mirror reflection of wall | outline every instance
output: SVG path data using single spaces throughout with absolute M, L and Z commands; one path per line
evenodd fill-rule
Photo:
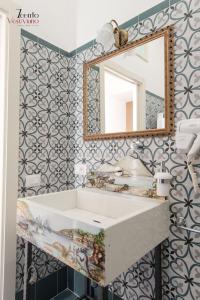
M 122 132 L 137 130 L 137 115 L 136 111 L 137 91 L 137 82 L 132 81 L 128 78 L 122 76 L 118 73 L 112 72 L 114 71 L 107 69 L 109 70 L 105 70 L 104 77 L 105 94 L 104 97 L 104 113 L 102 116 L 101 128 L 105 133 Z
M 94 66 L 90 69 L 88 77 L 88 126 L 88 130 L 91 134 L 94 133 L 99 133 L 101 132 L 101 128 L 100 119 L 101 119 L 100 114 L 100 101 L 105 101 L 102 99 L 100 99 L 100 76 L 99 67 L 95 66 Z
M 139 131 L 149 129 L 165 128 L 165 66 L 164 43 L 164 37 L 160 37 L 149 42 L 108 59 L 94 66 L 90 67 L 88 77 L 89 96 L 88 111 L 88 129 L 89 133 L 107 133 L 126 132 Z

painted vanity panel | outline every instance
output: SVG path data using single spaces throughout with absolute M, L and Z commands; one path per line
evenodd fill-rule
M 84 275 L 96 281 L 101 285 L 104 285 L 105 279 L 105 258 L 104 231 L 100 228 L 81 223 L 82 222 L 75 221 L 56 213 L 51 210 L 27 200 L 17 200 L 17 234 L 30 242 L 58 259 Z
M 84 189 L 79 189 L 19 199 L 17 203 L 17 234 L 48 253 L 85 276 L 95 281 L 102 286 L 106 286 L 120 274 L 125 271 L 134 263 L 169 236 L 169 202 L 162 200 L 110 192 L 101 191 L 86 188 Z

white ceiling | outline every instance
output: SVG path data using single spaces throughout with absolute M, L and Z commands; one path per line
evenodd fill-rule
M 155 5 L 162 2 L 158 0 L 113 0 L 59 0 L 55 1 L 49 0 L 15 0 L 20 8 L 22 8 L 25 13 L 29 13 L 33 11 L 40 14 L 40 25 L 36 26 L 27 26 L 22 28 L 28 31 L 67 51 L 71 51 L 78 47 L 95 38 L 97 32 L 103 24 L 114 18 L 121 24 L 145 11 Z

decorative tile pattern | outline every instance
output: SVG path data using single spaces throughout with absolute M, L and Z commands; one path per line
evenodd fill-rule
M 92 67 L 89 69 L 88 80 L 88 93 L 89 97 L 88 106 L 88 132 L 91 134 L 95 134 L 100 132 L 101 130 L 101 123 L 100 114 L 101 110 L 100 103 L 100 75 L 99 68 L 96 66 Z
M 104 53 L 102 46 L 93 43 L 77 52 L 72 57 L 67 59 L 46 48 L 31 41 L 23 38 L 22 59 L 21 120 L 19 186 L 21 195 L 42 193 L 80 186 L 84 186 L 84 178 L 74 175 L 74 164 L 79 162 L 86 163 L 90 169 L 96 168 L 104 162 L 113 162 L 130 153 L 133 139 L 83 142 L 82 125 L 83 120 L 82 109 L 83 93 L 82 84 L 82 63 Z M 152 172 L 163 161 L 166 167 L 174 177 L 170 193 L 171 211 L 171 231 L 169 239 L 163 243 L 162 255 L 163 273 L 163 300 L 200 300 L 199 262 L 200 252 L 200 236 L 178 230 L 174 225 L 175 214 L 179 214 L 186 218 L 188 225 L 199 227 L 200 208 L 199 195 L 194 194 L 191 181 L 186 164 L 186 157 L 177 153 L 174 148 L 174 137 L 156 137 L 141 139 L 146 147 L 141 157 Z M 183 119 L 200 117 L 200 88 L 200 0 L 163 1 L 172 4 L 150 16 L 143 14 L 134 20 L 140 20 L 128 28 L 131 41 L 147 34 L 170 24 L 175 24 L 175 121 Z M 121 297 L 130 300 L 134 299 L 145 300 L 155 298 L 154 284 L 154 250 L 112 283 L 111 289 Z M 34 172 L 42 172 L 42 188 L 27 190 L 25 183 L 25 175 Z M 19 264 L 24 260 L 18 252 Z M 20 274 L 20 267 L 18 266 L 18 274 Z M 196 165 L 199 171 L 200 165 Z M 19 282 L 18 287 L 23 285 Z
M 200 212 L 200 204 L 198 204 L 199 195 L 195 196 L 193 190 L 190 177 L 186 167 L 186 157 L 176 153 L 174 145 L 174 137 L 152 138 L 140 139 L 144 142 L 145 150 L 141 157 L 151 171 L 155 171 L 155 168 L 163 161 L 167 169 L 171 172 L 174 177 L 170 194 L 172 221 L 170 237 L 163 245 L 163 299 L 182 299 L 191 300 L 198 299 L 199 280 L 198 279 L 198 257 L 200 252 L 199 243 L 199 237 L 183 232 L 179 232 L 173 224 L 175 212 L 185 217 L 189 226 L 196 224 L 198 226 L 198 220 Z M 171 24 L 175 24 L 175 121 L 182 119 L 194 117 L 199 117 L 199 108 L 200 104 L 198 87 L 200 83 L 199 72 L 199 62 L 198 58 L 200 54 L 199 41 L 200 17 L 200 1 L 196 0 L 190 0 L 186 1 L 179 1 L 150 17 L 145 18 L 129 28 L 130 40 L 136 39 L 161 28 Z M 82 162 L 87 164 L 90 169 L 96 168 L 101 164 L 105 162 L 113 162 L 127 154 L 131 153 L 131 147 L 132 139 L 127 140 L 93 141 L 84 143 L 82 136 L 82 64 L 86 61 L 98 57 L 103 51 L 101 45 L 94 45 L 76 54 L 75 58 L 77 83 L 76 88 L 76 93 L 78 100 L 77 108 L 75 116 L 77 120 L 77 126 L 75 132 L 75 138 L 74 149 L 76 156 L 74 163 Z M 123 274 L 113 282 L 111 289 L 124 299 L 152 299 L 155 297 L 154 288 L 154 254 L 152 252 L 140 261 L 127 272 Z M 84 181 L 81 177 L 75 176 L 76 181 L 75 186 L 84 186 Z M 142 265 L 149 275 L 139 270 Z M 74 174 L 70 174 L 70 178 L 74 178 Z
M 73 89 L 73 80 L 69 72 L 70 68 L 70 64 L 67 58 L 32 40 L 22 37 L 21 42 L 21 86 L 20 109 L 20 138 L 19 161 L 19 196 L 33 195 L 64 190 L 68 188 L 68 176 L 67 172 L 70 168 L 70 163 L 68 156 L 70 153 L 70 132 L 69 111 L 73 111 L 72 106 L 69 100 L 69 88 Z M 63 264 L 45 253 L 34 247 L 32 261 L 37 270 L 37 278 L 40 279 L 60 268 Z M 22 239 L 18 238 L 17 255 L 17 280 L 16 287 L 18 291 L 23 287 L 24 267 L 24 253 L 25 243 Z M 35 173 L 41 173 L 41 187 L 31 188 L 26 188 L 26 176 Z
M 148 91 L 146 91 L 146 129 L 156 129 L 157 127 L 157 117 L 158 113 L 164 113 L 165 111 L 164 99 Z
M 23 289 L 24 279 L 24 275 L 25 251 L 25 243 L 23 239 L 19 237 L 17 237 L 17 249 L 16 266 L 16 290 L 17 292 Z

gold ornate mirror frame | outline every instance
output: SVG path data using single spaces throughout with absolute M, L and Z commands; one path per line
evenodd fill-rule
M 83 64 L 83 127 L 84 139 L 85 141 L 89 140 L 112 139 L 124 138 L 139 137 L 162 136 L 169 135 L 174 132 L 174 33 L 173 26 L 168 26 L 160 30 L 150 34 L 142 38 L 132 42 L 120 48 L 102 56 Z M 164 37 L 165 69 L 165 128 L 161 129 L 149 129 L 141 131 L 126 132 L 114 133 L 107 133 L 89 134 L 88 131 L 88 72 L 91 66 L 97 64 L 124 52 L 130 49 L 132 49 L 151 41 L 152 41 L 160 37 Z

